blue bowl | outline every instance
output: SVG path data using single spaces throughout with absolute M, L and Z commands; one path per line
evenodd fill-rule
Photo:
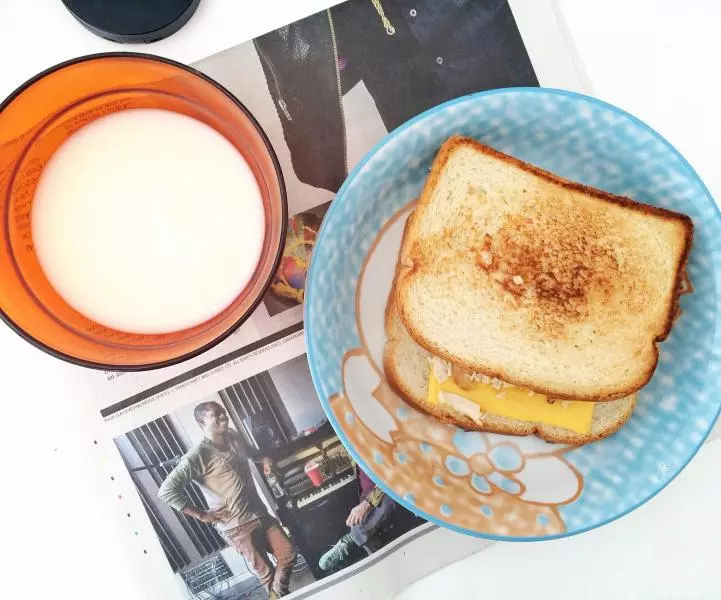
M 721 282 L 721 215 L 708 191 L 686 160 L 666 140 L 638 119 L 612 106 L 589 97 L 552 89 L 519 88 L 490 91 L 450 101 L 418 116 L 387 136 L 364 158 L 343 185 L 326 216 L 316 242 L 306 289 L 305 320 L 308 359 L 316 389 L 330 420 L 356 462 L 395 500 L 424 518 L 463 533 L 502 540 L 539 540 L 573 535 L 608 523 L 643 504 L 666 486 L 693 457 L 713 426 L 721 407 L 721 342 L 717 307 Z M 637 408 L 629 421 L 616 435 L 582 447 L 547 444 L 530 435 L 525 438 L 465 431 L 440 422 L 410 407 L 387 387 L 381 358 L 385 339 L 383 316 L 404 223 L 423 185 L 435 152 L 448 137 L 457 133 L 473 137 L 490 146 L 566 178 L 640 201 L 685 213 L 694 220 L 695 236 L 687 271 L 696 290 L 681 299 L 682 314 L 667 341 L 660 344 L 660 361 L 651 382 L 639 392 Z

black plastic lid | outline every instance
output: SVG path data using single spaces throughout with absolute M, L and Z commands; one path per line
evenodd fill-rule
M 88 29 L 96 35 L 115 42 L 126 43 L 149 43 L 163 39 L 173 34 L 186 24 L 198 7 L 200 0 L 62 0 L 71 13 Z

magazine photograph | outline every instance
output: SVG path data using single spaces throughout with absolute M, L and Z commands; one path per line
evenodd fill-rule
M 312 384 L 305 356 L 299 356 L 164 415 L 115 438 L 116 444 L 172 568 L 192 596 L 240 598 L 253 591 L 257 599 L 272 591 L 279 597 L 320 580 L 363 559 L 424 522 L 391 499 L 352 461 L 327 421 Z

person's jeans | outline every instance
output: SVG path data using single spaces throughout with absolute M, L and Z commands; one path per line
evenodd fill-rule
M 395 501 L 385 494 L 380 505 L 371 510 L 363 522 L 350 528 L 350 534 L 355 544 L 363 548 L 368 542 L 377 532 L 380 526 L 394 510 L 396 506 Z
M 288 588 L 292 569 L 296 556 L 296 551 L 291 541 L 277 521 L 271 517 L 266 516 L 240 526 L 224 533 L 225 537 L 235 550 L 245 558 L 247 565 L 256 575 L 268 592 L 272 591 L 280 597 L 288 593 Z M 269 560 L 268 555 L 269 551 L 276 559 L 277 565 L 274 569 Z

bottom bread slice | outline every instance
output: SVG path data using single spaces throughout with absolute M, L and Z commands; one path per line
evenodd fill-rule
M 480 419 L 474 419 L 446 404 L 433 404 L 428 402 L 429 361 L 433 356 L 413 340 L 396 314 L 392 303 L 388 308 L 386 318 L 387 341 L 384 353 L 384 368 L 387 380 L 393 389 L 417 408 L 441 420 L 466 429 L 522 436 L 534 434 L 549 442 L 579 445 L 596 441 L 609 436 L 622 427 L 630 417 L 636 404 L 636 394 L 617 400 L 595 403 L 590 430 L 585 434 L 544 423 L 519 420 L 489 413 L 483 413 Z

